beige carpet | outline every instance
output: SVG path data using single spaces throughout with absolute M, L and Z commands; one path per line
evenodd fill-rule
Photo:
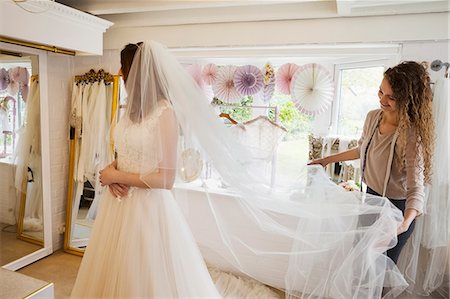
M 1 266 L 9 263 L 42 248 L 42 247 L 28 242 L 17 239 L 17 227 L 8 225 L 0 222 L 0 264 Z
M 69 297 L 72 288 L 75 281 L 79 266 L 81 261 L 81 257 L 66 253 L 62 251 L 57 251 L 51 255 L 28 266 L 18 270 L 18 272 L 41 280 L 54 283 L 55 293 L 55 298 L 61 299 Z M 423 299 L 446 298 L 439 295 L 428 297 L 422 297 L 404 293 L 398 299 Z M 271 289 L 278 294 L 281 299 L 285 296 L 282 291 Z
M 81 257 L 63 252 L 64 251 L 56 251 L 51 255 L 32 264 L 17 271 L 18 272 L 41 280 L 54 283 L 55 293 L 55 298 L 60 299 L 69 298 L 73 285 L 75 281 L 79 266 L 81 262 Z

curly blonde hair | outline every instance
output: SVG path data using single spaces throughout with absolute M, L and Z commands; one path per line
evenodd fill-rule
M 423 168 L 425 183 L 431 183 L 432 163 L 435 140 L 435 128 L 432 111 L 432 91 L 430 85 L 430 80 L 426 63 L 419 63 L 412 61 L 405 61 L 392 68 L 387 69 L 384 74 L 385 77 L 391 86 L 399 114 L 399 139 L 398 144 L 402 150 L 400 152 L 401 154 L 397 156 L 399 164 L 404 166 L 405 160 L 405 150 L 409 131 L 413 130 L 417 146 L 416 149 L 418 153 L 421 151 L 423 155 L 424 169 Z

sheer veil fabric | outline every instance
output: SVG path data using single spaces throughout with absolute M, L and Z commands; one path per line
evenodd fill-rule
M 217 248 L 217 254 L 236 271 L 255 278 L 274 287 L 285 289 L 288 296 L 298 296 L 306 298 L 378 298 L 382 296 L 391 297 L 399 294 L 407 285 L 403 277 L 391 260 L 382 253 L 396 244 L 396 230 L 402 219 L 402 214 L 383 198 L 368 196 L 361 198 L 361 194 L 344 192 L 329 181 L 321 168 L 313 167 L 309 168 L 307 177 L 300 179 L 297 184 L 287 189 L 272 189 L 246 166 L 252 163 L 251 155 L 241 145 L 236 142 L 228 128 L 218 119 L 194 81 L 170 52 L 158 42 L 150 41 L 143 44 L 135 57 L 130 77 L 136 64 L 140 64 L 140 73 L 133 74 L 141 77 L 141 86 L 136 88 L 141 92 L 140 114 L 144 115 L 161 97 L 170 101 L 185 143 L 195 146 L 211 160 L 215 168 L 230 187 L 236 211 L 231 216 L 213 196 L 208 196 L 208 206 L 215 221 L 221 244 L 203 244 L 197 240 L 201 247 Z M 143 160 L 142 168 L 157 164 L 165 154 L 174 155 L 169 149 L 174 144 L 162 135 L 159 149 L 154 149 L 151 163 Z M 255 265 L 262 264 L 271 259 L 280 260 L 278 272 L 258 269 Z M 261 242 L 257 235 L 269 235 L 273 242 Z M 250 234 L 244 232 L 242 224 L 253 229 Z M 143 182 L 148 169 L 142 169 L 141 173 Z M 176 166 L 173 161 L 162 168 L 171 168 Z M 133 96 L 134 90 L 127 86 L 128 94 Z M 130 116 L 137 112 L 130 106 Z M 146 141 L 142 140 L 144 149 Z
M 449 227 L 450 177 L 450 161 L 448 157 L 450 146 L 450 84 L 448 78 L 437 79 L 434 87 L 433 102 L 433 112 L 436 130 L 436 148 L 434 154 L 434 159 L 432 179 L 432 184 L 427 192 L 426 201 L 426 209 L 423 216 L 417 219 L 416 226 L 410 240 L 403 250 L 399 262 L 399 267 L 409 283 L 408 291 L 425 296 L 429 295 L 434 291 L 446 293 L 442 296 L 448 296 L 448 288 L 445 292 L 445 282 L 448 286 L 448 275 L 445 280 L 449 267 Z
M 198 149 L 214 167 L 229 187 L 227 200 L 214 196 L 206 184 L 202 190 L 205 195 L 204 216 L 212 218 L 214 224 L 207 228 L 215 232 L 215 238 L 204 238 L 200 235 L 195 239 L 207 263 L 244 275 L 285 291 L 288 298 L 391 298 L 397 296 L 407 287 L 407 283 L 393 262 L 382 253 L 396 244 L 396 230 L 402 219 L 401 212 L 385 199 L 353 192 L 346 192 L 328 179 L 322 168 L 316 166 L 308 167 L 307 174 L 294 185 L 287 188 L 273 188 L 251 171 L 252 158 L 248 151 L 236 141 L 229 129 L 219 119 L 192 78 L 166 47 L 153 40 L 140 45 L 135 55 L 126 86 L 128 97 L 127 110 L 117 129 L 123 126 L 130 128 L 136 127 L 135 133 L 124 136 L 125 141 L 116 140 L 116 144 L 122 144 L 118 158 L 118 166 L 139 172 L 141 180 L 153 189 L 145 192 L 170 192 L 162 188 L 171 188 L 171 178 L 177 167 L 177 142 Z M 139 250 L 134 259 L 152 255 L 157 259 L 159 255 L 177 263 L 165 265 L 167 271 L 176 270 L 179 263 L 193 266 L 200 263 L 197 259 L 187 264 L 190 255 L 177 256 L 181 252 L 168 250 L 155 252 Z M 176 204 L 167 204 L 167 193 L 161 203 L 166 208 L 163 219 L 157 213 L 147 217 L 158 217 L 165 228 L 171 217 L 179 217 L 166 209 L 178 209 Z M 189 227 L 177 231 L 176 238 L 167 238 L 171 242 L 189 242 Z M 196 209 L 184 193 L 176 191 L 174 203 L 182 202 L 188 205 L 187 210 Z M 122 203 L 129 204 L 142 189 L 131 188 L 129 198 L 122 199 Z M 186 271 L 177 273 L 177 281 L 184 281 L 188 285 L 191 274 Z M 150 127 L 137 126 L 155 117 L 160 120 Z M 101 218 L 108 201 L 102 200 L 98 218 Z M 156 234 L 152 227 L 147 231 L 141 231 L 139 236 L 147 234 Z M 180 138 L 171 133 L 178 130 Z M 196 251 L 189 245 L 185 245 L 189 250 Z M 178 225 L 189 225 L 182 221 Z

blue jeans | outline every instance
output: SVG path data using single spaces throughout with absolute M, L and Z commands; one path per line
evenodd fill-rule
M 397 261 L 401 251 L 404 246 L 411 235 L 414 229 L 415 225 L 415 220 L 413 220 L 407 231 L 402 233 L 403 234 L 398 235 L 398 242 L 396 246 L 388 250 L 386 254 L 389 257 L 397 264 Z M 401 210 L 403 215 L 405 211 L 406 199 L 396 200 L 398 199 L 389 199 L 391 203 L 395 205 L 397 208 Z M 373 195 L 380 196 L 382 196 L 373 190 L 368 186 L 367 187 L 367 193 Z

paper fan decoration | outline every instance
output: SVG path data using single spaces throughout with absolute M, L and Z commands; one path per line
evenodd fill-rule
M 291 92 L 290 88 L 292 79 L 299 66 L 293 63 L 286 63 L 281 66 L 278 70 L 276 76 L 276 84 L 278 88 L 283 94 L 289 95 L 292 93 Z
M 20 67 L 18 73 L 19 71 L 18 80 L 21 85 L 27 85 L 29 82 L 29 75 L 28 70 L 24 67 Z
M 255 66 L 251 65 L 247 65 L 238 67 L 234 75 L 234 84 L 237 90 L 242 96 L 246 96 L 255 94 L 260 91 L 263 86 L 263 75 L 260 69 Z
M 213 86 L 214 95 L 221 100 L 228 103 L 232 102 L 236 102 L 242 98 L 241 94 L 237 91 L 233 81 L 235 72 L 238 67 L 231 65 L 220 68 L 217 74 L 217 77 Z
M 10 80 L 9 78 L 9 74 L 8 72 L 5 68 L 1 68 L 0 71 L 0 90 L 4 90 L 6 89 L 8 85 Z
M 181 166 L 179 170 L 179 174 L 183 181 L 188 182 L 194 181 L 196 179 L 200 176 L 203 166 L 203 161 L 201 158 L 200 152 L 197 150 L 192 148 L 188 148 L 181 153 L 181 158 L 180 160 Z
M 291 86 L 291 94 L 295 105 L 301 112 L 310 115 L 316 115 L 322 112 L 328 108 L 332 101 L 334 93 L 334 86 L 329 72 L 323 67 L 317 64 L 307 64 L 299 68 L 292 79 Z
M 24 102 L 26 102 L 28 97 L 29 91 L 29 86 L 25 84 L 20 84 L 20 87 L 19 88 L 21 96 Z
M 16 96 L 19 91 L 19 83 L 15 81 L 10 81 L 7 87 L 7 91 L 10 95 L 15 96 Z
M 193 64 L 186 67 L 187 72 L 190 74 L 197 84 L 201 89 L 204 89 L 204 84 L 205 86 L 202 76 L 202 69 L 201 65 L 197 64 Z
M 9 69 L 9 73 L 10 79 L 11 81 L 20 82 L 19 77 L 20 79 L 21 72 L 20 67 L 17 67 Z
M 266 63 L 263 70 L 264 74 L 264 83 L 262 95 L 262 98 L 264 102 L 269 102 L 271 99 L 275 90 L 275 73 L 273 68 L 271 64 L 270 63 Z
M 208 85 L 213 85 L 217 77 L 217 67 L 215 64 L 211 63 L 204 66 L 202 71 L 202 75 L 204 82 Z

